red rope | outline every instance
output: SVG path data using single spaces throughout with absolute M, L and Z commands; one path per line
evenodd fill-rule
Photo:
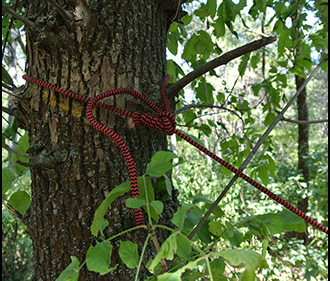
M 328 235 L 328 229 L 308 216 L 304 213 L 290 204 L 286 201 L 246 175 L 234 167 L 181 132 L 176 129 L 176 123 L 174 115 L 170 112 L 170 108 L 166 93 L 166 86 L 170 78 L 168 74 L 164 79 L 161 86 L 161 97 L 164 105 L 165 111 L 163 111 L 143 95 L 129 88 L 124 88 L 112 90 L 102 93 L 91 99 L 63 89 L 46 82 L 24 75 L 23 78 L 28 81 L 64 94 L 74 99 L 87 103 L 86 116 L 93 127 L 102 132 L 115 141 L 121 150 L 126 161 L 129 171 L 129 175 L 131 186 L 132 197 L 138 197 L 139 193 L 136 170 L 134 161 L 127 146 L 120 136 L 112 130 L 96 121 L 92 113 L 92 107 L 97 106 L 131 117 L 137 126 L 146 127 L 159 131 L 164 132 L 168 135 L 175 134 L 197 148 L 211 158 L 243 179 L 275 201 Z M 156 115 L 125 111 L 105 104 L 98 101 L 111 96 L 118 95 L 123 93 L 131 95 L 139 99 L 156 112 Z M 144 224 L 142 210 L 135 210 L 136 225 Z

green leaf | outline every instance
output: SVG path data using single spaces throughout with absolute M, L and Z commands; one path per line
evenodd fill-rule
M 214 104 L 213 91 L 215 90 L 211 84 L 207 83 L 206 83 L 205 79 L 202 79 L 201 81 L 195 89 L 196 93 L 196 98 L 197 98 L 204 104 Z
M 176 166 L 173 162 L 173 159 L 178 158 L 178 156 L 172 152 L 168 151 L 159 151 L 155 153 L 155 154 L 152 158 L 150 163 L 147 165 L 146 174 L 147 174 L 153 177 L 160 177 L 162 176 L 171 169 Z
M 174 61 L 172 60 L 167 60 L 167 70 L 168 74 L 170 74 L 172 78 L 170 78 L 172 79 L 168 82 L 173 83 L 176 81 L 175 78 L 179 78 L 179 75 L 184 76 L 185 74 L 181 67 Z
M 165 173 L 162 177 L 158 178 L 154 184 L 154 188 L 156 193 L 162 193 L 163 195 L 162 200 L 165 201 L 171 198 L 172 192 L 172 185 L 171 181 L 167 175 Z
M 284 210 L 277 213 L 277 215 L 281 217 L 285 223 L 287 227 L 288 230 L 286 231 L 291 231 L 302 232 L 306 233 L 306 226 L 305 222 L 302 218 L 295 214 L 287 210 Z
M 156 214 L 161 214 L 163 212 L 164 206 L 162 202 L 158 200 L 154 201 L 153 200 L 150 204 L 150 206 L 154 208 L 154 210 L 158 213 Z
M 77 281 L 79 276 L 79 263 L 78 259 L 74 256 L 71 256 L 71 261 L 72 261 L 60 275 L 56 280 L 57 281 Z
M 12 169 L 7 167 L 7 168 L 2 169 L 2 196 L 7 192 L 10 187 L 11 189 L 12 184 L 14 181 L 16 177 L 15 176 Z
M 265 126 L 269 126 L 273 121 L 275 119 L 276 115 L 274 112 L 270 111 L 269 111 L 265 118 L 264 122 Z
M 208 0 L 206 4 L 206 8 L 210 17 L 213 18 L 214 18 L 217 10 L 217 0 Z
M 235 230 L 231 233 L 234 235 L 230 236 L 227 231 L 226 233 L 225 231 L 224 237 L 234 245 L 232 246 L 239 247 L 242 242 L 244 242 L 244 235 L 240 232 L 237 230 Z
M 145 199 L 145 202 L 148 202 L 150 202 L 149 203 L 155 199 L 155 194 L 154 189 L 152 185 L 151 178 L 148 176 L 144 176 L 142 177 L 138 177 L 138 179 L 139 193 L 141 198 Z M 148 194 L 148 198 L 147 196 Z M 145 204 L 147 203 L 143 203 Z
M 139 261 L 138 250 L 138 245 L 130 241 L 120 241 L 119 255 L 121 259 L 125 264 L 128 268 L 133 268 L 137 267 Z
M 208 228 L 208 221 L 209 223 L 208 219 L 201 227 L 197 233 L 197 235 L 200 240 L 205 243 L 210 243 L 212 242 L 211 235 L 211 234 Z
M 177 235 L 176 238 L 177 248 L 177 252 L 178 256 L 184 259 L 189 258 L 192 252 L 192 250 L 190 242 L 186 239 L 180 235 Z
M 224 279 L 219 279 L 222 277 L 225 270 L 226 265 L 224 261 L 220 258 L 215 258 L 210 264 L 212 275 L 214 280 L 226 280 Z M 207 268 L 207 272 L 208 274 L 208 270 Z
M 177 53 L 178 43 L 177 37 L 171 33 L 169 33 L 167 43 L 167 47 L 170 52 L 174 55 L 178 54 Z
M 258 64 L 260 61 L 260 55 L 258 52 L 256 55 L 252 56 L 250 61 L 251 63 L 252 68 L 254 69 L 258 68 Z
M 137 197 L 133 198 L 127 198 L 126 201 L 126 207 L 136 209 L 140 209 L 142 205 L 145 205 L 146 204 L 146 200 L 144 198 L 140 197 Z
M 150 211 L 149 216 L 150 214 L 151 218 L 157 222 L 159 221 L 159 217 L 161 214 L 163 210 L 163 204 L 162 202 L 157 200 L 158 201 L 153 201 L 149 203 L 149 210 L 146 205 L 142 206 L 143 208 L 146 212 Z
M 27 150 L 29 146 L 28 138 L 28 134 L 26 131 L 23 136 L 20 139 L 17 146 L 15 147 L 15 151 L 20 152 L 18 153 L 26 154 L 26 150 Z M 21 166 L 22 165 L 16 164 L 12 167 L 20 174 L 22 174 L 29 170 L 29 168 Z M 17 162 L 15 161 L 19 160 L 23 162 L 28 163 L 29 161 L 27 158 L 20 156 L 16 154 L 12 154 L 12 162 Z
M 195 34 L 194 33 L 186 43 L 184 47 L 184 50 L 182 54 L 182 58 L 187 61 L 192 62 L 196 61 L 196 58 L 197 54 L 195 49 L 195 45 L 198 41 L 197 35 Z
M 280 57 L 283 53 L 285 48 L 289 48 L 291 44 L 291 39 L 289 38 L 291 30 L 287 28 L 284 28 L 284 29 L 280 34 L 278 41 L 278 52 Z
M 194 48 L 198 54 L 201 54 L 203 59 L 205 60 L 209 58 L 211 52 L 212 52 L 214 44 L 210 36 L 207 32 L 203 30 L 199 30 L 197 33 L 197 42 L 195 42 Z
M 97 236 L 99 231 L 103 231 L 102 226 L 102 221 L 104 220 L 103 218 L 107 210 L 109 205 L 117 198 L 122 195 L 129 190 L 130 190 L 130 183 L 131 182 L 127 181 L 119 185 L 112 190 L 111 191 L 106 198 L 97 209 L 94 215 L 93 221 L 91 227 L 91 231 L 92 235 Z
M 260 264 L 263 259 L 261 255 L 257 253 L 250 250 L 242 249 L 235 249 L 233 250 L 229 250 L 221 252 L 218 252 L 219 256 L 223 257 L 231 266 L 236 267 L 240 267 L 245 264 L 246 268 L 246 269 L 240 278 L 241 281 L 255 281 L 255 271 L 259 266 Z
M 2 64 L 2 81 L 7 84 L 11 86 L 14 86 L 13 80 L 7 71 Z
M 18 128 L 17 123 L 17 119 L 18 118 L 14 117 L 9 125 L 3 133 L 3 135 L 4 135 L 9 138 L 14 139 L 15 139 L 17 132 Z
M 216 37 L 221 37 L 225 35 L 225 31 L 226 31 L 224 22 L 223 21 L 219 16 L 215 22 L 214 31 Z
M 257 169 L 257 174 L 258 176 L 261 180 L 264 185 L 267 186 L 269 182 L 268 170 L 264 165 L 260 165 Z
M 185 132 L 184 134 L 200 145 L 204 147 L 205 147 L 205 146 L 204 142 L 200 139 L 192 135 Z
M 88 270 L 97 272 L 101 274 L 102 275 L 106 274 L 114 270 L 117 267 L 109 268 L 112 249 L 112 246 L 111 246 L 109 241 L 106 240 L 100 243 L 98 241 L 95 246 L 90 246 L 90 247 L 87 252 L 86 257 L 86 262 Z
M 208 226 L 209 228 L 209 230 L 212 234 L 216 236 L 220 236 L 223 235 L 223 234 L 226 229 L 225 225 L 221 224 L 220 222 L 214 221 L 213 222 L 209 222 Z
M 271 154 L 266 152 L 265 158 L 266 157 L 268 163 L 267 164 L 267 168 L 270 174 L 274 177 L 275 177 L 276 168 L 276 166 L 277 168 L 276 163 L 274 159 Z
M 13 193 L 8 202 L 13 208 L 21 214 L 23 215 L 29 206 L 31 201 L 31 197 L 30 196 L 27 192 L 23 191 L 18 191 L 14 193 Z
M 197 16 L 202 20 L 209 15 L 209 11 L 207 9 L 206 5 L 203 3 L 201 3 L 201 7 L 198 9 L 194 11 L 194 14 Z
M 242 55 L 241 61 L 238 68 L 239 74 L 242 78 L 243 77 L 248 65 L 248 62 L 250 57 L 250 53 L 247 54 L 243 56 Z
M 195 206 L 191 205 L 193 204 L 183 204 L 174 215 L 171 221 L 174 224 L 181 230 L 183 227 L 186 216 L 187 211 Z
M 248 227 L 252 233 L 260 237 L 261 237 L 267 234 L 266 232 L 269 231 L 270 234 L 273 235 L 280 233 L 292 231 L 302 232 L 306 232 L 306 225 L 303 219 L 293 213 L 285 210 L 278 212 L 273 214 L 273 213 L 254 216 L 250 216 L 243 219 L 243 223 L 248 223 Z M 266 225 L 267 230 L 261 226 Z

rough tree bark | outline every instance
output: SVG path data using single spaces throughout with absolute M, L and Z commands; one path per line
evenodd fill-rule
M 298 169 L 299 173 L 302 173 L 304 180 L 308 187 L 309 176 L 309 172 L 307 163 L 305 158 L 308 154 L 309 148 L 309 124 L 298 124 Z M 306 89 L 305 87 L 299 96 L 298 96 L 297 100 L 298 120 L 308 120 L 307 93 Z M 299 23 L 300 13 L 302 12 L 303 6 L 301 6 L 295 15 L 291 19 L 294 27 L 295 33 L 295 40 L 299 40 L 301 36 L 302 32 L 299 27 Z M 307 213 L 308 209 L 308 197 L 298 200 L 297 206 L 302 212 Z M 304 240 L 304 244 L 308 244 L 308 233 L 292 232 L 296 238 Z M 305 80 L 304 78 L 297 75 L 295 75 L 295 82 L 297 90 L 302 86 Z M 300 52 L 298 47 L 295 51 L 294 57 L 295 61 L 299 60 Z M 292 1 L 292 4 L 295 4 L 295 1 Z M 306 221 L 306 228 L 308 224 Z
M 306 183 L 308 189 L 309 175 L 309 170 L 308 165 L 306 160 L 306 156 L 308 156 L 309 148 L 309 124 L 299 124 L 298 127 L 298 170 L 302 173 L 304 180 Z M 297 99 L 298 120 L 308 120 L 307 92 L 305 88 L 302 92 Z M 308 202 L 309 200 L 307 196 L 305 198 L 298 200 L 297 208 L 301 210 L 302 212 L 307 213 L 308 211 Z M 299 89 L 303 83 L 304 83 L 305 79 L 295 74 L 296 89 Z M 308 233 L 300 233 L 296 232 L 295 235 L 298 239 L 303 239 L 306 245 L 308 242 Z
M 37 159 L 31 162 L 32 192 L 32 201 L 30 207 L 24 216 L 24 221 L 28 227 L 28 232 L 33 242 L 34 256 L 35 280 L 55 280 L 64 268 L 71 262 L 70 256 L 76 256 L 80 261 L 84 260 L 88 247 L 96 241 L 89 232 L 95 210 L 105 198 L 111 189 L 128 179 L 128 172 L 125 161 L 119 149 L 113 141 L 91 127 L 84 116 L 85 112 L 85 104 L 70 99 L 52 91 L 30 83 L 16 109 L 20 125 L 28 131 L 30 146 L 28 153 Z M 166 73 L 166 49 L 167 33 L 170 23 L 180 15 L 180 1 L 140 0 L 75 0 L 59 0 L 58 2 L 72 17 L 67 18 L 46 1 L 38 0 L 29 1 L 25 0 L 26 18 L 35 23 L 35 29 L 27 29 L 27 74 L 85 96 L 92 97 L 107 90 L 124 87 L 132 88 L 144 94 L 156 104 L 161 106 L 159 86 Z M 146 128 L 136 128 L 132 120 L 101 109 L 96 109 L 95 114 L 98 119 L 122 136 L 130 149 L 137 167 L 138 175 L 142 175 L 153 154 L 157 151 L 167 149 L 166 135 Z M 109 222 L 105 235 L 109 237 L 135 225 L 133 210 L 126 208 L 124 196 L 113 203 L 107 214 Z M 134 270 L 129 269 L 120 262 L 117 252 L 119 243 L 115 241 L 111 266 L 119 265 L 115 271 L 105 276 L 86 271 L 86 265 L 81 272 L 79 280 L 133 280 Z M 120 108 L 132 111 L 149 112 L 147 108 L 130 96 L 115 96 L 107 101 Z M 165 202 L 165 210 L 161 223 L 168 224 L 178 205 L 175 194 L 173 198 Z M 141 231 L 120 238 L 142 244 L 146 234 Z M 155 248 L 151 243 L 147 250 L 145 262 L 156 253 Z M 157 233 L 159 242 L 164 240 L 169 233 Z M 174 110 L 174 102 L 172 98 L 171 103 Z M 142 270 L 144 277 L 147 272 Z

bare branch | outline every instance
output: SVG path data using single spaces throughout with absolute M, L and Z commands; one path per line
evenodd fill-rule
M 53 0 L 47 0 L 47 2 L 48 2 L 60 13 L 62 17 L 66 20 L 72 21 L 73 19 L 73 15 L 71 14 L 55 1 Z
M 2 106 L 2 111 L 8 114 L 9 115 L 10 115 L 14 116 L 13 111 L 10 109 L 6 107 Z
M 212 105 L 196 104 L 192 104 L 185 106 L 175 111 L 175 115 L 181 114 L 193 108 L 213 108 L 225 110 L 230 112 L 235 115 L 242 120 L 242 117 L 234 111 L 223 106 Z
M 10 91 L 4 90 L 5 89 L 1 90 L 5 93 L 7 93 L 7 94 L 16 98 L 21 98 L 23 97 Z
M 248 53 L 249 53 L 276 41 L 277 37 L 273 36 L 271 37 L 263 37 L 262 39 L 256 40 L 233 50 L 226 53 L 194 70 L 186 75 L 175 83 L 169 86 L 166 91 L 169 97 L 175 95 L 182 89 L 187 85 L 197 78 L 211 70 L 216 68 L 221 65 L 227 64 L 230 61 Z
M 22 22 L 28 28 L 33 29 L 35 28 L 35 24 L 33 22 L 22 16 L 10 8 L 5 5 L 2 4 L 2 9 L 6 12 L 10 14 L 18 20 Z
M 299 88 L 297 92 L 277 116 L 259 140 L 238 170 L 242 172 L 260 147 L 265 140 L 280 120 L 282 120 L 284 114 L 287 110 L 301 93 L 304 89 L 308 83 L 323 64 L 325 62 L 329 59 L 327 54 L 311 73 L 308 78 L 304 81 L 303 85 Z M 210 215 L 235 182 L 238 177 L 236 174 L 230 181 L 225 188 L 221 193 L 218 198 L 214 201 L 212 205 L 190 234 L 189 234 L 188 238 L 191 240 L 206 221 Z
M 14 91 L 14 87 L 11 86 L 2 82 L 2 87 L 3 87 L 13 92 Z
M 2 142 L 2 147 L 8 151 L 20 156 L 31 160 L 32 159 L 33 159 L 32 157 L 21 153 L 16 151 L 15 150 L 11 148 L 7 145 L 3 143 Z
M 310 124 L 323 123 L 328 122 L 328 119 L 320 120 L 294 120 L 282 117 L 281 121 L 285 121 L 290 123 L 301 124 Z

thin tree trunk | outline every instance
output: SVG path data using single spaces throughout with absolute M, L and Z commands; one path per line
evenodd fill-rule
M 87 249 L 97 240 L 91 235 L 90 228 L 95 210 L 114 187 L 128 179 L 128 171 L 122 153 L 113 141 L 91 127 L 85 117 L 85 104 L 81 103 L 39 86 L 30 84 L 19 107 L 20 124 L 28 130 L 30 146 L 28 152 L 39 159 L 31 163 L 32 191 L 32 201 L 29 209 L 24 218 L 30 236 L 33 242 L 35 269 L 35 280 L 55 280 L 71 261 L 69 256 L 76 256 L 80 262 L 84 261 Z M 112 89 L 124 87 L 132 88 L 142 93 L 160 106 L 159 85 L 166 72 L 166 46 L 168 25 L 176 12 L 178 1 L 168 1 L 176 5 L 166 7 L 166 1 L 147 0 L 131 1 L 58 1 L 58 3 L 74 16 L 74 22 L 66 22 L 56 10 L 46 1 L 26 1 L 26 16 L 37 24 L 38 30 L 32 31 L 27 30 L 27 74 L 84 96 L 93 97 L 102 92 Z M 98 120 L 119 134 L 125 141 L 130 149 L 137 167 L 138 175 L 143 175 L 147 164 L 156 151 L 167 149 L 166 135 L 147 128 L 136 128 L 131 119 L 101 109 L 95 109 L 95 115 Z M 107 214 L 109 225 L 104 234 L 109 237 L 135 225 L 133 210 L 126 208 L 124 197 L 115 200 Z M 81 272 L 79 280 L 133 280 L 135 271 L 124 266 L 118 256 L 118 241 L 114 241 L 111 266 L 119 264 L 116 270 L 104 276 L 87 271 L 85 266 Z M 109 98 L 108 103 L 129 111 L 150 112 L 146 107 L 128 95 Z M 165 202 L 165 210 L 161 223 L 168 224 L 178 205 L 176 197 Z M 133 241 L 141 246 L 146 236 L 145 232 L 135 232 L 119 238 Z M 145 262 L 157 252 L 151 243 L 146 252 Z M 161 243 L 169 233 L 158 232 L 158 239 Z M 147 275 L 146 270 L 142 270 L 142 275 Z
M 309 146 L 309 124 L 299 124 L 298 127 L 298 172 L 302 174 L 308 189 L 309 174 L 307 162 L 305 157 L 308 156 Z M 306 87 L 298 97 L 297 100 L 298 120 L 308 120 L 307 94 Z M 297 23 L 299 20 L 300 14 L 302 11 L 303 5 L 292 18 L 292 24 L 294 27 L 295 32 L 294 35 L 293 40 L 299 40 L 299 36 L 302 31 L 297 27 Z M 302 212 L 307 213 L 308 209 L 308 197 L 298 200 L 297 206 Z M 304 240 L 304 244 L 307 244 L 308 237 L 308 233 L 303 233 L 293 232 L 293 234 L 296 238 Z M 301 87 L 305 80 L 304 78 L 297 75 L 295 75 L 295 82 L 297 91 Z M 298 62 L 300 54 L 299 45 L 295 51 L 294 59 Z M 290 3 L 295 5 L 295 0 Z M 307 221 L 306 226 L 307 228 Z
M 299 124 L 298 127 L 298 171 L 302 173 L 305 182 L 308 189 L 309 175 L 309 171 L 306 159 L 306 156 L 308 156 L 309 148 L 309 124 Z M 307 94 L 306 87 L 302 92 L 297 98 L 298 120 L 308 120 Z M 308 209 L 308 197 L 299 200 L 297 206 L 302 212 L 307 213 Z M 299 89 L 304 82 L 305 79 L 301 77 L 296 75 L 295 78 L 296 85 L 296 89 Z M 300 239 L 303 239 L 306 245 L 308 238 L 308 233 L 295 233 L 295 236 Z

